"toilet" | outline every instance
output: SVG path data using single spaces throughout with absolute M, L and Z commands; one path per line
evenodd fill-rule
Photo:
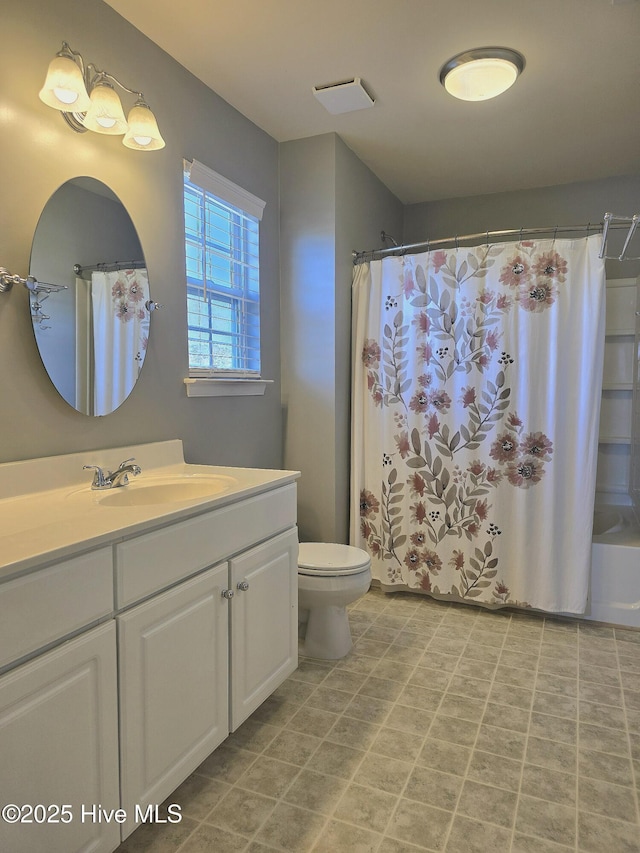
M 299 615 L 304 642 L 301 651 L 307 657 L 334 660 L 344 657 L 353 647 L 346 607 L 366 593 L 371 583 L 370 555 L 358 548 L 338 543 L 300 543 L 298 561 L 298 589 Z M 306 631 L 303 625 L 306 617 Z

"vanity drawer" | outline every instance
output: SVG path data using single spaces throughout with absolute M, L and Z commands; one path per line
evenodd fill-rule
M 189 576 L 295 525 L 296 521 L 296 485 L 292 484 L 218 509 L 116 545 L 116 607 L 120 609 L 163 589 Z
M 113 612 L 113 567 L 111 546 L 52 565 L 14 579 L 0 585 L 0 668 L 55 641 L 75 632 Z

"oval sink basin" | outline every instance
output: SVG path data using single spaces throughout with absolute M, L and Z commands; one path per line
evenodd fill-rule
M 106 492 L 98 497 L 98 502 L 103 505 L 119 507 L 128 506 L 142 506 L 184 502 L 203 498 L 212 497 L 227 491 L 236 483 L 232 477 L 217 476 L 198 479 L 190 479 L 159 482 L 133 482 L 126 486 L 115 488 Z

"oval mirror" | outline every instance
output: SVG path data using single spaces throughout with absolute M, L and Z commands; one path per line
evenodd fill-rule
M 144 362 L 149 331 L 149 284 L 143 252 L 133 223 L 122 203 L 106 185 L 93 178 L 81 177 L 66 182 L 49 199 L 38 222 L 31 251 L 30 273 L 38 282 L 29 299 L 34 332 L 39 352 L 48 374 L 61 396 L 78 411 L 88 415 L 104 416 L 118 408 L 131 393 Z

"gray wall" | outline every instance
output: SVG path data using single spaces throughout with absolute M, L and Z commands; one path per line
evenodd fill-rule
M 336 206 L 335 311 L 336 334 L 335 375 L 336 472 L 335 479 L 336 542 L 348 542 L 349 516 L 351 379 L 351 287 L 353 271 L 352 252 L 365 250 L 380 245 L 380 232 L 384 230 L 394 235 L 401 233 L 403 205 L 373 174 L 340 138 L 336 136 Z
M 334 427 L 335 345 L 334 301 L 335 287 L 335 217 L 334 156 L 335 142 L 331 134 L 282 144 L 280 154 L 281 205 L 282 399 L 284 421 L 283 450 L 285 467 L 302 471 L 302 477 L 298 484 L 298 518 L 302 540 L 333 541 L 335 526 L 334 495 L 335 431 Z
M 301 540 L 347 542 L 348 533 L 350 398 L 350 289 L 352 273 L 352 250 L 378 245 L 380 230 L 400 233 L 403 206 L 334 133 L 281 144 L 280 158 L 281 184 L 281 246 L 283 406 L 285 418 L 284 443 L 284 465 L 302 472 L 299 488 L 299 519 Z
M 568 226 L 601 222 L 606 212 L 629 216 L 640 210 L 640 176 L 626 176 L 512 192 L 499 193 L 410 205 L 405 208 L 403 241 L 408 243 L 491 230 L 504 230 L 525 227 Z M 640 274 L 640 263 L 611 261 L 606 264 L 609 278 L 628 278 Z M 631 255 L 640 255 L 640 234 L 634 240 Z M 621 233 L 611 238 L 611 249 L 620 248 Z
M 74 411 L 56 392 L 40 362 L 29 317 L 27 293 L 22 287 L 0 296 L 0 462 L 177 437 L 184 439 L 186 457 L 191 462 L 274 467 L 281 467 L 278 144 L 216 95 L 99 0 L 2 0 L 3 49 L 0 53 L 0 265 L 24 276 L 28 270 L 32 237 L 40 214 L 50 195 L 69 178 L 81 175 L 93 176 L 110 186 L 131 214 L 147 259 L 152 297 L 167 307 L 153 316 L 149 348 L 139 382 L 124 406 L 105 418 L 90 418 Z M 187 369 L 182 192 L 182 158 L 195 158 L 267 201 L 261 228 L 263 374 L 274 381 L 263 397 L 187 399 L 183 382 Z M 118 76 L 125 85 L 143 91 L 158 120 L 167 148 L 147 154 L 125 148 L 118 137 L 73 133 L 58 114 L 37 99 L 48 64 L 65 40 L 92 62 Z

